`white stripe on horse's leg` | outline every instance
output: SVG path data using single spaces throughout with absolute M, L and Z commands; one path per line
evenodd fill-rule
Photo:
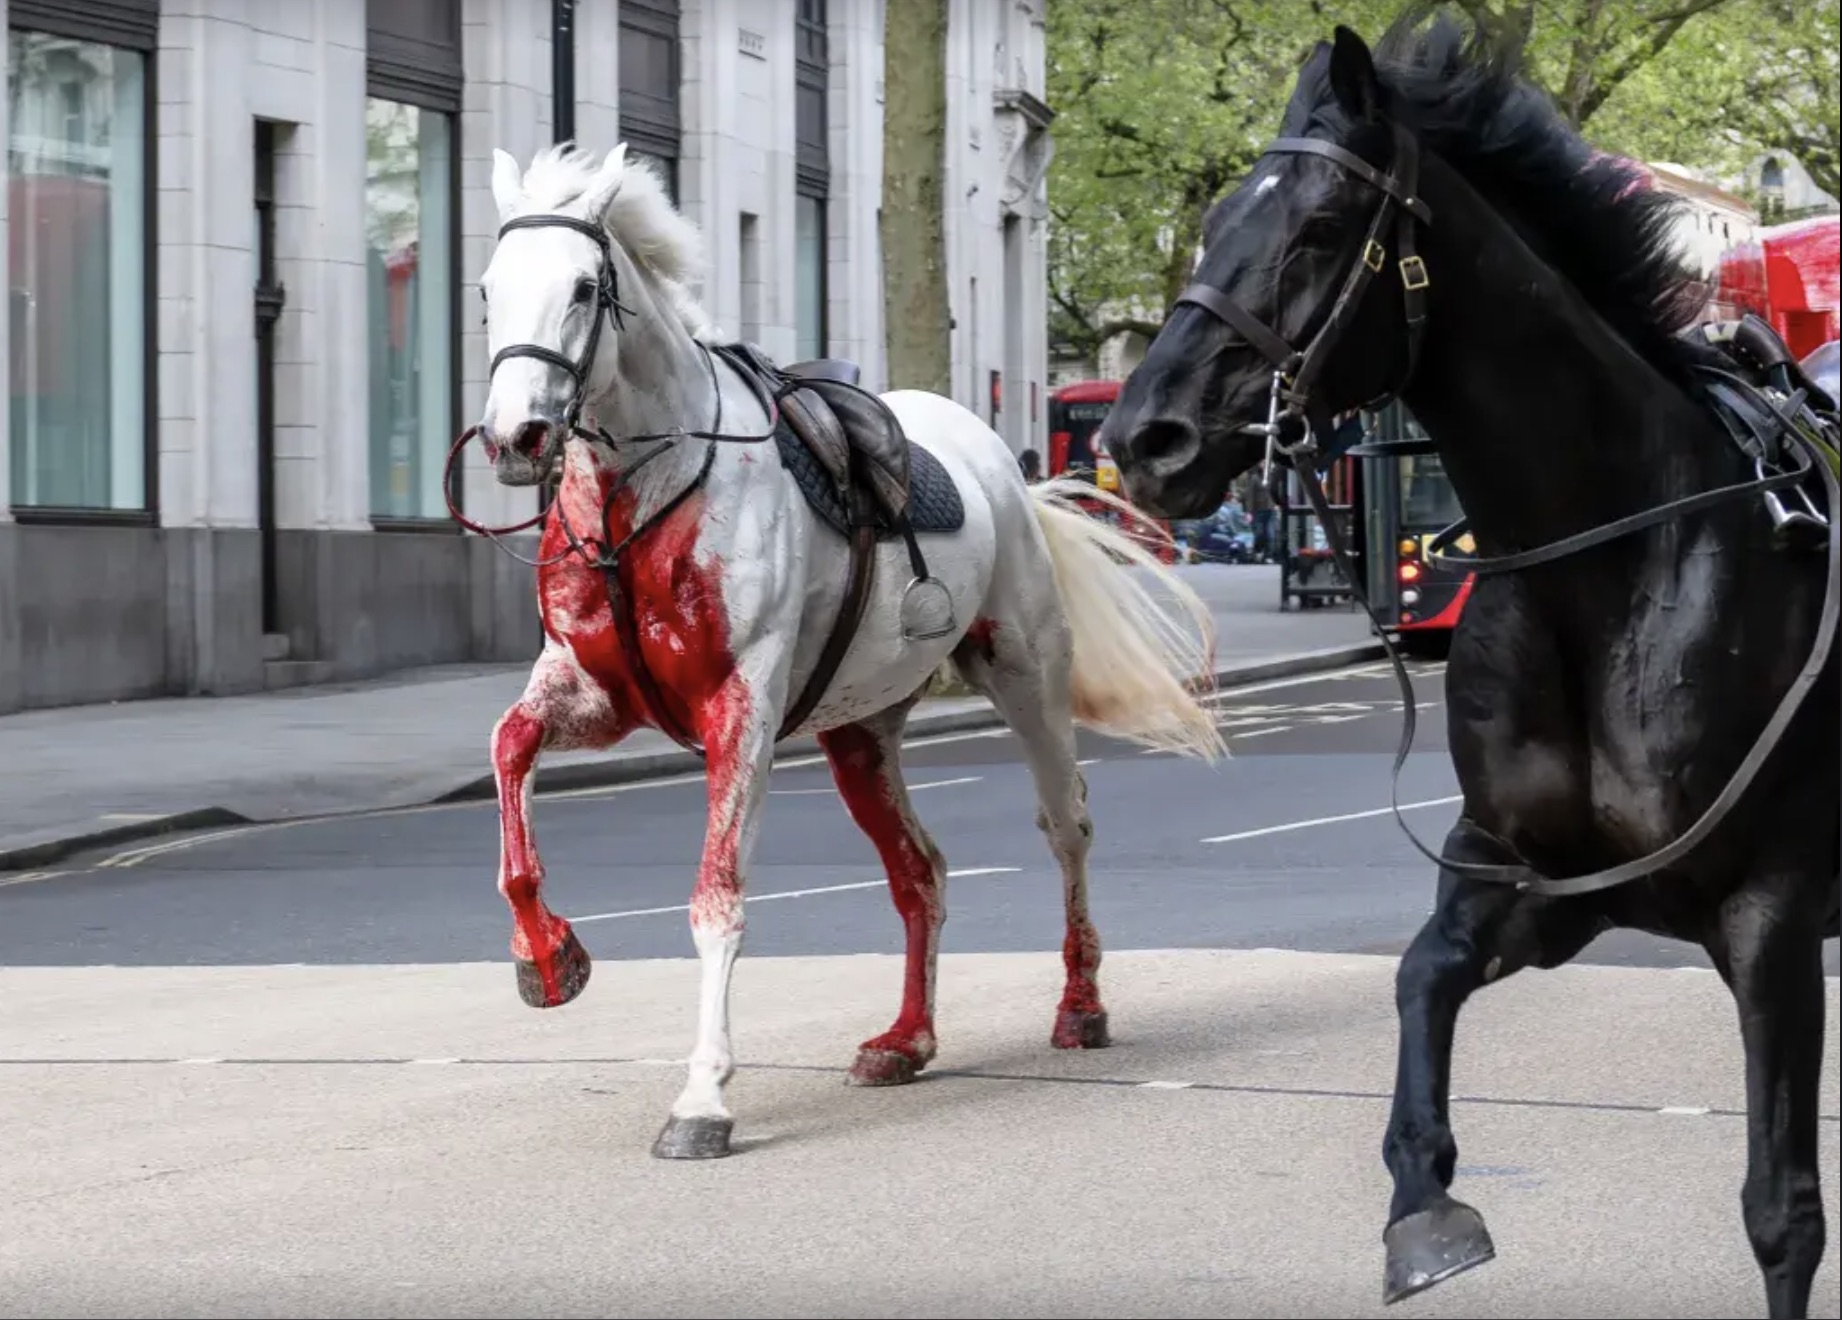
M 890 1030 L 863 1043 L 847 1079 L 858 1085 L 906 1084 L 936 1055 L 934 1012 L 939 930 L 944 919 L 945 859 L 915 814 L 900 768 L 901 735 L 911 700 L 859 723 L 821 733 L 818 737 L 848 811 L 878 851 L 886 871 L 893 900 L 905 928 L 905 964 L 902 1006 Z
M 1079 767 L 1069 679 L 1070 663 L 1067 624 L 1027 628 L 980 617 L 954 656 L 962 675 L 989 698 L 1021 742 L 1039 796 L 1038 822 L 1062 871 L 1066 922 L 1064 945 L 1065 985 L 1051 1041 L 1058 1048 L 1099 1048 L 1108 1045 L 1107 1017 L 1097 985 L 1102 946 L 1089 912 L 1087 862 L 1093 835 L 1085 781 Z
M 746 872 L 761 822 L 773 752 L 773 720 L 780 718 L 771 703 L 761 702 L 739 676 L 726 685 L 706 713 L 704 734 L 709 802 L 704 851 L 690 903 L 690 924 L 701 967 L 697 1039 L 688 1061 L 687 1079 L 652 1150 L 660 1158 L 703 1159 L 727 1156 L 733 1123 L 723 1091 L 734 1070 L 728 1003 L 734 965 L 744 942 Z

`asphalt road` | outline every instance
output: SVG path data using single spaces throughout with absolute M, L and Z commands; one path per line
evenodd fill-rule
M 1366 670 L 1233 693 L 1222 704 L 1236 759 L 1214 770 L 1086 738 L 1098 835 L 1093 866 L 1113 1048 L 1071 1053 L 1047 1047 L 1059 981 L 1060 894 L 1012 738 L 936 739 L 906 755 L 920 809 L 961 876 L 951 884 L 938 998 L 941 1056 L 915 1086 L 870 1091 L 839 1085 L 858 1041 L 887 1027 L 900 998 L 899 931 L 871 850 L 839 806 L 823 765 L 782 766 L 752 877 L 749 945 L 736 977 L 736 1157 L 708 1165 L 653 1161 L 646 1151 L 684 1077 L 698 981 L 683 910 L 703 826 L 699 782 L 540 798 L 536 819 L 556 901 L 603 967 L 577 1003 L 534 1013 L 512 991 L 492 807 L 465 806 L 171 839 L 67 864 L 64 875 L 0 888 L 0 1316 L 571 1316 L 1284 1317 L 1746 1316 L 1764 1311 L 1739 1212 L 1746 1093 L 1731 999 L 1692 949 L 1637 937 L 1607 936 L 1573 967 L 1510 978 L 1473 1000 L 1460 1024 L 1453 1082 L 1459 1194 L 1488 1217 L 1499 1259 L 1388 1312 L 1378 1304 L 1387 1184 L 1378 1156 L 1394 1075 L 1393 957 L 1425 914 L 1431 874 L 1383 811 L 1397 718 L 1385 672 Z M 1404 803 L 1450 797 L 1436 682 L 1421 682 L 1423 750 L 1403 778 Z M 1837 1032 L 1825 1044 L 1819 1157 L 1829 1222 L 1839 1222 Z M 1811 1314 L 1842 1316 L 1837 1249 L 1830 1247 Z M 1455 807 L 1441 802 L 1408 813 L 1425 839 L 1439 839 Z
M 1380 663 L 1305 681 L 1277 681 L 1225 694 L 1218 704 L 1234 757 L 1213 768 L 1085 734 L 1081 740 L 1097 832 L 1091 864 L 1093 913 L 1107 949 L 1280 948 L 1303 951 L 1398 954 L 1426 915 L 1433 875 L 1387 813 L 1389 764 L 1398 734 L 1398 688 Z M 484 962 L 504 957 L 510 920 L 496 891 L 497 815 L 493 804 L 469 804 L 167 839 L 68 864 L 49 881 L 0 889 L 0 966 Z M 541 797 L 534 812 L 553 907 L 572 918 L 596 959 L 683 957 L 690 953 L 685 908 L 705 825 L 701 779 Z M 920 739 L 903 757 L 918 808 L 956 873 L 950 881 L 943 952 L 1011 952 L 1059 949 L 1062 934 L 1059 874 L 1034 823 L 1034 791 L 1012 735 Z M 822 761 L 778 767 L 751 877 L 747 956 L 899 953 L 901 933 L 872 848 L 846 815 Z M 1456 815 L 1456 784 L 1445 756 L 1440 665 L 1414 665 L 1420 717 L 1415 754 L 1402 775 L 1401 799 L 1411 826 L 1434 848 Z M 1615 931 L 1581 955 L 1584 962 L 1654 966 L 1706 966 L 1700 950 L 1671 941 Z

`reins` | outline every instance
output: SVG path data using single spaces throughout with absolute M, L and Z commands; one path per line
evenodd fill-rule
M 1399 778 L 1412 749 L 1417 722 L 1415 692 L 1400 651 L 1368 597 L 1315 465 L 1328 449 L 1329 413 L 1311 397 L 1311 385 L 1352 318 L 1361 295 L 1386 261 L 1381 238 L 1396 207 L 1398 259 L 1408 336 L 1407 365 L 1400 382 L 1370 408 L 1400 395 L 1414 376 L 1426 317 L 1425 295 L 1431 276 L 1414 246 L 1413 222 L 1432 224 L 1432 212 L 1417 195 L 1418 141 L 1398 122 L 1393 124 L 1394 170 L 1386 174 L 1341 145 L 1305 138 L 1277 138 L 1268 153 L 1309 153 L 1326 157 L 1376 187 L 1383 195 L 1361 251 L 1322 327 L 1302 352 L 1215 287 L 1194 283 L 1176 301 L 1201 307 L 1236 331 L 1274 366 L 1267 421 L 1241 428 L 1268 441 L 1262 479 L 1270 484 L 1276 459 L 1296 472 L 1337 566 L 1383 643 L 1402 694 L 1404 722 L 1391 773 L 1391 810 L 1398 826 L 1421 855 L 1453 873 L 1553 898 L 1607 890 L 1657 872 L 1691 854 L 1730 813 L 1750 787 L 1825 669 L 1842 611 L 1842 486 L 1817 441 L 1798 422 L 1805 409 L 1805 391 L 1786 386 L 1769 405 L 1776 433 L 1789 439 L 1799 467 L 1766 475 L 1760 457 L 1758 478 L 1691 495 L 1536 548 L 1502 556 L 1455 560 L 1440 553 L 1465 532 L 1465 519 L 1440 532 L 1429 547 L 1429 558 L 1485 575 L 1526 570 L 1750 494 L 1771 492 L 1799 485 L 1816 466 L 1828 493 L 1828 571 L 1825 598 L 1811 652 L 1752 747 L 1717 799 L 1682 836 L 1646 856 L 1581 876 L 1554 878 L 1543 875 L 1512 846 L 1461 815 L 1459 825 L 1516 862 L 1498 866 L 1453 859 L 1431 850 L 1406 823 L 1399 804 Z M 1385 455 L 1427 452 L 1437 448 L 1429 440 L 1357 444 L 1349 453 Z M 1295 442 L 1284 439 L 1293 424 L 1303 432 Z

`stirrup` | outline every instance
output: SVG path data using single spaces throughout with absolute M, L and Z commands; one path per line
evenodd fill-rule
M 956 630 L 956 621 L 950 593 L 943 583 L 929 575 L 912 577 L 905 590 L 901 605 L 901 620 L 904 641 L 926 640 L 949 634 Z M 921 589 L 932 587 L 937 595 L 931 596 Z

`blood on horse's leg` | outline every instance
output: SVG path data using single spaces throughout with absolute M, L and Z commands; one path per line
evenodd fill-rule
M 745 874 L 759 828 L 773 749 L 773 732 L 761 715 L 771 703 L 759 702 L 739 676 L 726 684 L 709 704 L 704 723 L 709 809 L 704 851 L 690 903 L 690 925 L 701 968 L 697 1039 L 688 1061 L 687 1081 L 652 1149 L 656 1158 L 707 1159 L 729 1155 L 733 1120 L 725 1101 L 725 1087 L 734 1071 L 729 1019 L 729 998 L 733 967 L 743 945 Z
M 905 969 L 901 1012 L 888 1032 L 864 1042 L 846 1080 L 856 1085 L 891 1085 L 909 1082 L 936 1054 L 934 1008 L 939 930 L 944 919 L 945 859 L 915 815 L 899 765 L 901 735 L 910 702 L 865 721 L 819 734 L 818 740 L 829 761 L 834 780 L 852 818 L 876 848 L 885 868 L 893 900 L 905 930 Z
M 972 624 L 953 658 L 962 675 L 989 698 L 1022 743 L 1039 797 L 1037 820 L 1062 871 L 1066 927 L 1063 948 L 1066 980 L 1051 1038 L 1053 1047 L 1065 1049 L 1105 1048 L 1109 1043 L 1108 1019 L 1097 984 L 1102 945 L 1089 911 L 1087 861 L 1093 836 L 1084 778 L 1078 766 L 1070 684 L 1071 662 L 1066 623 L 1033 625 L 1001 625 L 984 616 Z
M 553 1007 L 569 1002 L 581 992 L 590 977 L 591 961 L 566 920 L 549 911 L 541 895 L 543 873 L 530 820 L 531 777 L 546 736 L 546 723 L 522 702 L 508 710 L 495 727 L 492 739 L 492 756 L 501 820 L 501 859 L 498 884 L 512 911 L 514 927 L 511 942 L 520 996 L 532 1007 Z

